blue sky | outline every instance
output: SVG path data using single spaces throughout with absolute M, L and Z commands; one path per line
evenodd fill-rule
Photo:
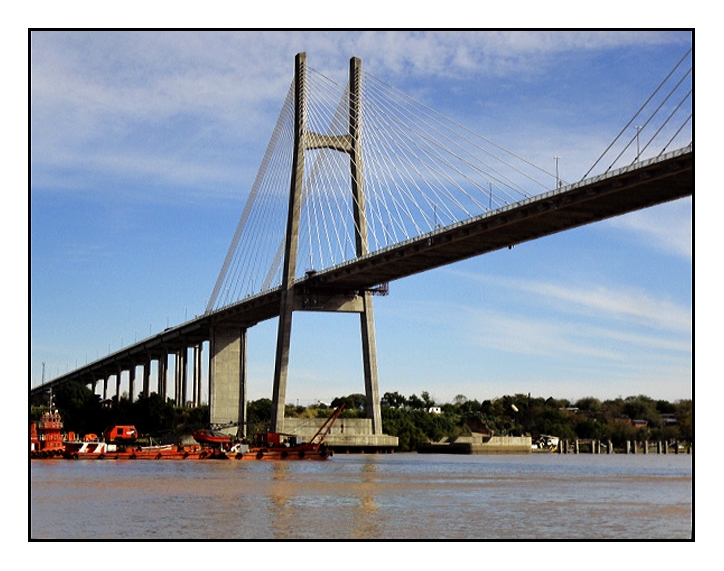
M 691 45 L 691 34 L 678 32 L 427 32 L 341 32 L 132 33 L 42 32 L 31 35 L 30 145 L 30 383 L 39 384 L 44 361 L 46 380 L 204 311 L 290 82 L 295 53 L 306 50 L 309 65 L 344 84 L 350 56 L 360 56 L 367 71 L 490 139 L 552 171 L 554 156 L 560 156 L 561 177 L 572 182 L 582 176 Z M 381 392 L 428 393 L 441 403 L 459 394 L 480 400 L 518 392 L 573 399 L 591 395 L 602 399 L 639 394 L 671 400 L 692 398 L 692 204 L 685 199 L 500 251 L 392 283 L 389 297 L 374 298 Z M 296 313 L 294 318 L 288 400 L 306 403 L 364 390 L 357 316 Z M 249 330 L 250 398 L 271 397 L 276 320 Z

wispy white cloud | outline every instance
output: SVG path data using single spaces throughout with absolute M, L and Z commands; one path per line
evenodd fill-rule
M 530 280 L 513 279 L 467 273 L 451 270 L 460 276 L 487 284 L 520 291 L 530 294 L 538 301 L 543 301 L 553 305 L 560 311 L 588 316 L 597 315 L 607 319 L 632 323 L 659 330 L 675 332 L 690 332 L 692 327 L 692 317 L 691 308 L 679 305 L 668 299 L 656 298 L 649 292 L 634 288 L 615 288 L 598 284 L 585 283 L 575 286 L 568 284 Z
M 628 231 L 645 241 L 647 245 L 674 256 L 681 257 L 691 261 L 692 257 L 692 198 L 688 198 L 659 206 L 654 213 L 651 209 L 634 212 L 625 216 L 614 218 L 606 223 L 616 228 Z
M 691 378 L 692 342 L 690 332 L 679 330 L 680 324 L 673 324 L 673 330 L 631 326 L 627 318 L 618 319 L 597 309 L 597 318 L 591 319 L 588 312 L 578 307 L 580 313 L 535 311 L 515 305 L 508 311 L 500 309 L 498 304 L 472 304 L 450 301 L 398 303 L 380 314 L 382 321 L 392 318 L 398 327 L 409 332 L 401 343 L 405 346 L 423 344 L 432 337 L 436 341 L 417 357 L 424 365 L 422 372 L 415 376 L 414 391 L 427 381 L 432 384 L 441 374 L 455 377 L 454 391 L 480 398 L 481 390 L 489 399 L 491 390 L 503 394 L 532 391 L 571 398 L 595 395 L 599 398 L 614 398 L 618 395 L 640 394 L 665 395 L 669 398 L 684 398 L 691 393 L 684 383 Z M 554 297 L 580 300 L 582 295 L 557 289 Z M 624 303 L 615 313 L 620 317 L 632 312 Z M 666 312 L 673 305 L 663 300 L 658 309 Z M 510 280 L 497 280 L 494 284 L 509 288 Z M 450 355 L 466 355 L 461 361 L 450 362 Z M 404 372 L 392 370 L 393 379 L 399 376 L 404 380 Z M 586 305 L 601 307 L 601 301 L 594 299 Z M 545 298 L 539 297 L 535 302 L 545 304 Z
M 33 32 L 31 38 L 31 165 L 45 174 L 32 180 L 60 188 L 80 183 L 68 174 L 74 171 L 108 173 L 120 180 L 135 180 L 139 172 L 178 188 L 178 164 L 183 162 L 187 187 L 217 186 L 240 173 L 225 171 L 221 163 L 232 164 L 243 150 L 256 167 L 291 79 L 293 53 L 307 50 L 311 66 L 345 83 L 348 57 L 355 54 L 363 58 L 366 68 L 402 87 L 408 79 L 511 76 L 520 79 L 524 74 L 548 74 L 560 53 L 681 41 L 676 34 L 653 32 L 452 32 Z M 103 154 L 115 154 L 118 160 L 110 161 Z

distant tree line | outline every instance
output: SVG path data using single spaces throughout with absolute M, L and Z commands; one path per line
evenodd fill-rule
M 550 435 L 569 440 L 582 439 L 611 440 L 614 446 L 621 448 L 628 441 L 677 441 L 693 443 L 693 407 L 690 399 L 673 402 L 658 400 L 642 395 L 606 400 L 588 397 L 572 402 L 566 399 L 541 398 L 523 394 L 507 395 L 494 399 L 480 401 L 457 394 L 452 403 L 436 403 L 426 391 L 406 397 L 398 392 L 388 392 L 383 395 L 381 408 L 384 433 L 398 437 L 400 451 L 412 451 L 428 441 L 471 434 L 471 426 L 477 430 L 483 427 L 498 435 L 525 436 Z M 344 401 L 347 405 L 343 416 L 365 418 L 365 395 L 353 394 L 332 400 L 332 408 Z M 287 406 L 286 416 L 307 415 L 327 416 L 328 412 L 322 407 L 305 408 Z
M 583 439 L 611 440 L 616 447 L 623 447 L 626 441 L 679 441 L 693 443 L 693 408 L 691 399 L 672 402 L 657 400 L 641 395 L 602 401 L 591 396 L 574 401 L 517 394 L 481 401 L 457 394 L 452 403 L 437 404 L 427 392 L 405 396 L 397 392 L 387 392 L 382 399 L 383 433 L 398 437 L 400 451 L 410 451 L 431 440 L 471 434 L 471 427 L 485 427 L 497 435 L 551 435 L 570 440 Z M 115 424 L 134 424 L 139 432 L 157 437 L 167 433 L 177 435 L 186 434 L 209 424 L 209 407 L 185 408 L 175 406 L 170 398 L 165 401 L 155 393 L 131 402 L 128 398 L 112 399 L 111 406 L 102 406 L 99 396 L 82 383 L 70 382 L 59 387 L 53 394 L 54 406 L 62 415 L 65 428 L 80 434 L 93 433 L 99 434 L 106 428 Z M 364 394 L 353 394 L 333 399 L 329 406 L 323 403 L 307 407 L 286 405 L 286 417 L 326 418 L 336 406 L 344 402 L 346 406 L 341 418 L 366 418 L 366 399 Z M 260 399 L 247 403 L 248 433 L 268 431 L 272 412 L 272 400 Z M 31 403 L 31 421 L 38 419 L 47 406 L 47 397 Z

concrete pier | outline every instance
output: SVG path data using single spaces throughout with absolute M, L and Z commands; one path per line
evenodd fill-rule
M 213 327 L 210 351 L 210 397 L 211 425 L 220 428 L 226 426 L 225 432 L 235 434 L 243 432 L 245 423 L 246 373 L 246 329 Z
M 128 398 L 131 403 L 135 402 L 136 397 L 135 392 L 136 368 L 137 368 L 135 364 L 129 368 L 129 385 Z
M 146 359 L 143 364 L 143 370 L 142 389 L 142 393 L 143 397 L 148 398 L 150 395 L 151 369 L 151 359 Z
M 202 344 L 196 344 L 193 349 L 193 380 L 192 401 L 195 407 L 200 406 L 202 401 L 202 395 L 203 357 Z
M 181 407 L 186 405 L 187 385 L 187 381 L 188 377 L 187 372 L 187 365 L 188 351 L 186 346 L 179 351 L 175 353 L 175 405 Z
M 165 403 L 167 396 L 167 384 L 168 358 L 168 354 L 164 353 L 158 360 L 157 377 L 157 393 Z

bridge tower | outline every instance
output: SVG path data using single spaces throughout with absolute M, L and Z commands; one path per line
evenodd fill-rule
M 332 297 L 316 298 L 313 293 L 300 300 L 294 289 L 304 175 L 305 151 L 317 149 L 327 149 L 347 153 L 350 157 L 351 198 L 353 206 L 356 252 L 357 258 L 368 253 L 368 241 L 365 209 L 362 158 L 359 135 L 361 128 L 361 59 L 355 58 L 350 59 L 349 80 L 349 132 L 342 135 L 326 135 L 308 131 L 306 127 L 307 108 L 306 91 L 306 53 L 298 53 L 295 60 L 294 152 L 291 178 L 282 278 L 281 301 L 276 350 L 272 413 L 272 431 L 283 432 L 287 378 L 291 337 L 292 315 L 295 310 L 334 311 L 357 312 L 360 316 L 367 413 L 372 423 L 372 434 L 382 434 L 382 429 L 378 381 L 372 295 L 369 291 L 356 292 L 353 297 L 340 295 Z

